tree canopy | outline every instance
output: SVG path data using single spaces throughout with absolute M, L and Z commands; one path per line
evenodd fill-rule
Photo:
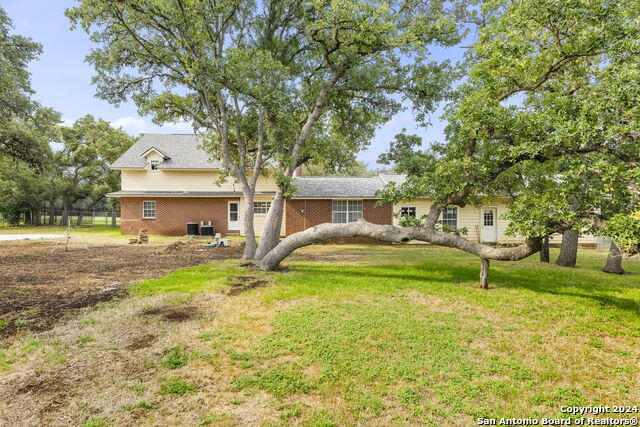
M 283 201 L 293 193 L 291 178 L 296 167 L 318 158 L 348 158 L 368 144 L 376 129 L 402 108 L 401 99 L 409 99 L 423 120 L 447 93 L 449 64 L 429 61 L 429 45 L 452 45 L 459 41 L 459 26 L 449 2 L 437 0 L 411 2 L 343 0 L 334 1 L 244 0 L 213 2 L 198 0 L 151 0 L 111 1 L 83 0 L 67 13 L 73 23 L 87 31 L 98 47 L 87 57 L 96 69 L 98 96 L 115 103 L 132 98 L 143 113 L 151 113 L 158 124 L 182 119 L 193 123 L 195 130 L 206 136 L 211 154 L 223 159 L 226 170 L 236 178 L 246 199 L 245 230 L 247 241 L 245 256 L 252 258 L 256 249 L 253 227 L 253 197 L 257 175 L 266 167 L 277 176 L 278 190 L 269 211 L 256 256 L 260 258 L 277 243 L 282 217 Z
M 397 230 L 392 227 L 367 224 L 328 227 L 284 239 L 282 249 L 261 261 L 269 269 L 289 251 L 320 238 L 360 235 L 394 241 L 418 239 L 454 247 L 476 254 L 483 259 L 518 259 L 537 251 L 544 236 L 567 229 L 584 227 L 610 217 L 631 219 L 638 208 L 637 185 L 640 156 L 639 85 L 640 34 L 638 4 L 625 2 L 532 0 L 527 2 L 487 1 L 472 12 L 474 21 L 480 23 L 477 40 L 467 52 L 464 78 L 456 89 L 456 96 L 446 109 L 446 141 L 421 149 L 421 138 L 401 133 L 381 160 L 393 163 L 409 177 L 402 186 L 391 185 L 382 193 L 388 202 L 428 196 L 435 202 L 423 225 Z M 498 194 L 512 196 L 509 214 L 511 231 L 526 238 L 525 244 L 517 248 L 494 249 L 437 229 L 438 216 L 447 205 L 463 206 Z
M 37 58 L 42 52 L 42 46 L 29 38 L 15 34 L 11 34 L 12 23 L 4 9 L 0 6 L 0 155 L 6 155 L 26 161 L 32 164 L 41 166 L 48 147 L 48 140 L 55 132 L 55 126 L 60 120 L 59 114 L 48 108 L 43 108 L 31 98 L 34 92 L 30 83 L 30 74 L 27 68 L 29 62 Z

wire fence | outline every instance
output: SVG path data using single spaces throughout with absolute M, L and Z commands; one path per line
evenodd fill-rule
M 19 215 L 19 217 L 11 219 L 5 218 L 0 213 L 0 226 L 31 225 L 29 226 L 48 225 L 67 226 L 70 222 L 71 226 L 92 227 L 119 227 L 121 222 L 119 212 L 103 211 L 73 210 L 66 213 L 62 210 L 56 210 L 40 213 L 39 222 L 36 218 L 32 218 L 30 212 L 25 212 Z

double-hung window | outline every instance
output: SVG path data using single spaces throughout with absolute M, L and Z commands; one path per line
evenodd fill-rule
M 150 160 L 150 170 L 154 171 L 158 170 L 158 166 L 160 162 L 156 160 L 152 160 L 151 162 Z
M 344 223 L 355 222 L 363 217 L 363 205 L 362 200 L 333 200 L 332 211 L 332 223 Z
M 445 207 L 442 213 L 442 217 L 441 224 L 446 225 L 452 229 L 457 229 L 458 213 L 457 207 Z
M 144 219 L 152 219 L 156 218 L 156 201 L 143 201 L 143 210 L 142 214 Z
M 401 207 L 400 210 L 400 215 L 401 217 L 405 217 L 416 218 L 416 207 Z
M 262 215 L 267 213 L 270 207 L 271 203 L 272 202 L 264 201 L 253 202 L 254 210 L 254 214 L 257 214 Z

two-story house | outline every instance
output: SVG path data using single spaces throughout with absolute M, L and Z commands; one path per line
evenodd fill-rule
M 152 234 L 169 235 L 185 235 L 188 222 L 211 223 L 217 232 L 228 235 L 244 235 L 244 225 L 242 220 L 244 199 L 234 177 L 222 177 L 220 161 L 209 161 L 209 156 L 199 147 L 200 143 L 195 135 L 183 134 L 145 134 L 112 165 L 112 169 L 121 170 L 122 190 L 108 195 L 121 199 L 121 230 L 123 234 L 134 234 L 144 227 Z M 340 223 L 356 221 L 361 218 L 380 224 L 397 224 L 401 215 L 420 217 L 428 213 L 431 202 L 427 197 L 401 203 L 377 205 L 379 198 L 375 194 L 389 182 L 401 183 L 405 175 L 381 174 L 371 177 L 295 177 L 296 193 L 286 203 L 281 232 L 285 236 L 322 223 Z M 467 228 L 469 239 L 490 243 L 509 243 L 519 240 L 504 234 L 509 221 L 500 218 L 507 209 L 508 198 L 487 199 L 482 206 L 449 207 L 442 213 L 441 222 L 455 228 Z M 259 176 L 254 203 L 254 226 L 256 234 L 260 235 L 265 217 L 276 189 L 275 178 L 267 176 Z M 587 236 L 580 240 L 583 245 L 595 245 L 595 238 Z

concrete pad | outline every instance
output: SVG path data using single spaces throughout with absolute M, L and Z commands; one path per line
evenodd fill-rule
M 57 239 L 65 237 L 64 235 L 52 234 L 0 234 L 0 241 L 26 240 L 54 239 Z

